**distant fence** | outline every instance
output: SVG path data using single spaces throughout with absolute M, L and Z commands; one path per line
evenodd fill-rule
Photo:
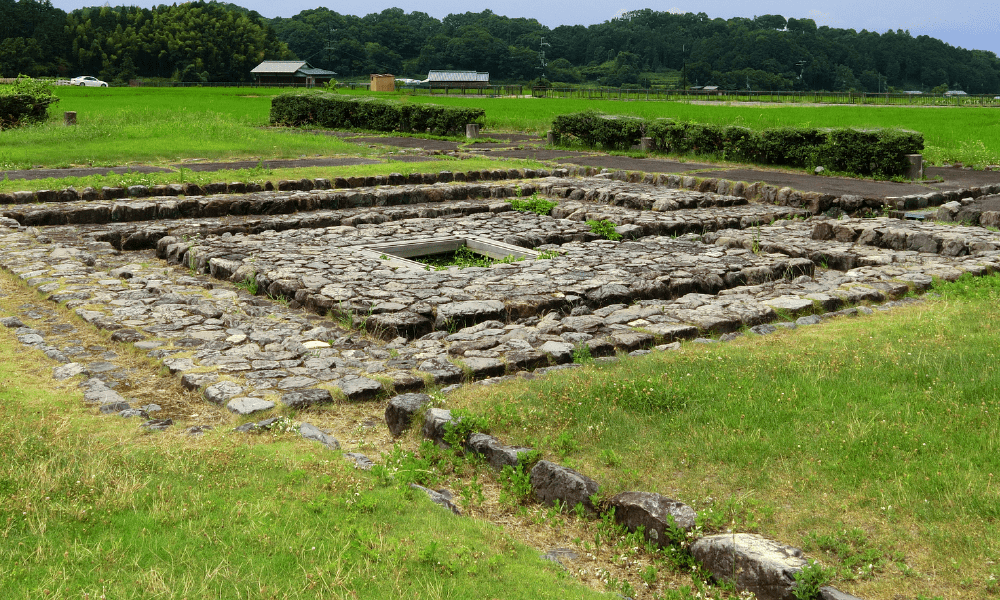
M 396 91 L 420 95 L 464 95 L 487 96 L 521 96 L 527 93 L 524 85 L 511 85 L 465 86 L 457 85 L 446 87 L 436 87 L 432 89 L 425 87 L 414 87 L 397 85 Z M 245 88 L 296 88 L 300 89 L 322 87 L 314 84 L 298 83 L 269 83 L 263 84 L 255 82 L 187 82 L 165 81 L 149 81 L 140 79 L 128 81 L 127 87 L 153 87 L 176 88 L 204 87 Z M 370 89 L 370 82 L 342 82 L 337 84 L 338 88 L 354 91 Z M 41 81 L 47 81 L 54 85 L 70 85 L 67 79 L 36 78 Z M 0 84 L 13 83 L 15 79 L 0 78 Z M 126 87 L 122 84 L 108 84 L 114 87 Z
M 440 88 L 397 86 L 395 91 L 418 95 L 453 95 L 499 97 L 523 96 L 527 93 L 536 98 L 567 98 L 601 100 L 644 101 L 676 101 L 840 104 L 918 106 L 965 106 L 1000 107 L 1000 94 L 963 95 L 849 92 L 693 90 L 654 88 L 566 87 L 559 88 L 527 87 L 522 85 L 456 86 Z M 160 87 L 301 88 L 322 87 L 303 83 L 263 84 L 255 82 L 186 82 L 129 80 L 128 87 Z M 369 82 L 342 82 L 336 87 L 353 91 L 370 89 Z M 37 78 L 55 85 L 69 85 L 69 81 L 64 79 Z M 0 84 L 13 83 L 14 78 L 0 78 Z
M 650 100 L 733 102 L 800 103 L 890 105 L 988 106 L 1000 107 L 1000 95 L 989 94 L 979 95 L 965 95 L 841 92 L 693 90 L 651 88 L 549 88 L 538 87 L 530 89 L 535 98 L 567 98 L 605 100 Z

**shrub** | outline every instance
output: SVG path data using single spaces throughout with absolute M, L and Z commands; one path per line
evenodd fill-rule
M 0 85 L 0 130 L 30 124 L 43 122 L 48 118 L 48 106 L 60 100 L 53 95 L 51 87 L 46 83 L 37 81 L 22 75 L 17 78 L 14 83 L 7 85 Z
M 272 99 L 270 122 L 275 125 L 296 126 L 308 125 L 334 129 L 345 129 L 358 128 L 379 131 L 417 132 L 422 133 L 428 130 L 437 135 L 455 134 L 462 131 L 467 123 L 481 123 L 484 113 L 483 109 L 397 102 L 389 99 L 345 96 L 314 90 L 315 91 L 290 93 L 277 96 Z
M 641 137 L 651 137 L 656 149 L 677 154 L 714 155 L 730 160 L 810 168 L 821 164 L 830 170 L 848 172 L 864 176 L 875 175 L 889 177 L 906 173 L 910 164 L 905 155 L 922 152 L 923 136 L 919 132 L 891 129 L 861 130 L 848 128 L 828 129 L 786 127 L 755 131 L 745 127 L 672 121 L 668 119 L 645 120 L 633 117 L 610 116 L 593 111 L 556 116 L 552 129 L 557 139 L 575 141 L 591 147 L 599 145 L 607 149 L 627 149 L 640 142 Z

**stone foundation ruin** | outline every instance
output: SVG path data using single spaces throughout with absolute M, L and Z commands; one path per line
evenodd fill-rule
M 986 206 L 1000 188 L 880 200 L 850 196 L 836 198 L 745 183 L 626 173 L 592 177 L 588 174 L 513 172 L 382 178 L 371 181 L 272 185 L 270 191 L 222 186 L 228 195 L 176 195 L 166 188 L 160 196 L 126 199 L 116 192 L 85 200 L 74 194 L 37 192 L 31 198 L 45 203 L 7 205 L 0 220 L 0 264 L 49 298 L 160 362 L 186 386 L 241 416 L 283 405 L 298 409 L 343 398 L 358 401 L 466 382 L 484 383 L 571 366 L 575 352 L 597 357 L 667 350 L 683 339 L 707 343 L 819 323 L 826 317 L 856 315 L 908 301 L 938 278 L 948 280 L 1000 270 L 1000 233 L 986 227 L 905 220 L 877 215 L 944 204 L 949 215 L 975 197 Z M 88 374 L 85 398 L 107 414 L 150 416 L 153 407 L 129 407 L 128 383 L 103 362 L 70 362 L 72 348 L 47 347 L 43 337 L 10 316 L 2 324 L 18 328 L 18 340 L 64 363 L 53 372 L 58 379 Z M 486 267 L 433 269 L 412 259 L 464 247 L 507 262 Z M 741 585 L 763 597 L 789 597 L 791 583 L 782 569 L 799 567 L 800 556 L 776 546 L 794 565 L 778 562 L 776 579 Z M 474 434 L 469 448 L 486 456 L 490 465 L 508 464 L 526 449 L 508 447 L 488 435 Z M 558 203 L 549 216 L 513 211 L 509 199 L 535 193 Z M 631 498 L 638 521 L 685 506 L 667 498 Z M 537 478 L 594 481 L 543 460 L 548 471 Z M 592 231 L 587 221 L 613 221 L 621 241 L 606 240 Z M 702 560 L 737 554 L 706 537 Z M 336 450 L 338 441 L 305 423 L 302 434 Z M 390 418 L 397 396 L 385 416 L 395 435 L 411 422 L 410 412 Z M 749 562 L 770 542 L 741 538 Z M 169 418 L 147 421 L 150 429 L 170 426 Z M 360 465 L 372 465 L 365 456 L 349 454 Z M 269 419 L 239 429 L 266 428 Z

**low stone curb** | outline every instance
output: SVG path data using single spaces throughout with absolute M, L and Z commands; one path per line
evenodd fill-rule
M 729 533 L 702 537 L 690 545 L 690 552 L 716 580 L 732 583 L 738 591 L 751 591 L 760 600 L 794 600 L 795 576 L 807 563 L 801 550 L 755 534 Z M 615 519 L 632 531 L 643 526 L 648 540 L 661 546 L 673 544 L 666 532 L 669 527 L 678 527 L 681 532 L 693 531 L 697 514 L 690 506 L 655 493 L 645 492 L 623 492 L 611 498 L 608 505 L 615 510 Z M 566 507 L 583 506 L 592 514 L 598 512 L 591 499 L 600 490 L 598 482 L 572 469 L 541 459 L 531 468 L 530 477 L 533 494 L 538 501 L 550 505 L 557 502 Z M 510 454 L 504 454 L 504 459 L 496 460 L 495 448 L 506 448 L 494 437 L 479 433 L 472 433 L 464 449 L 482 455 L 493 467 L 510 465 Z M 433 408 L 427 411 L 423 431 L 425 437 L 441 444 L 445 426 L 452 421 L 450 410 Z M 459 510 L 451 501 L 451 494 L 445 490 L 434 491 L 411 483 L 410 488 L 422 490 L 436 503 L 461 515 Z M 822 600 L 861 600 L 828 586 L 821 589 Z M 518 452 L 529 453 L 531 448 L 516 448 Z M 398 404 L 411 405 L 410 400 Z
M 0 193 L 0 205 L 108 200 L 170 196 L 204 196 L 228 194 L 242 194 L 266 191 L 279 191 L 283 192 L 343 189 L 381 186 L 428 185 L 438 183 L 492 181 L 508 179 L 528 179 L 551 176 L 594 175 L 598 170 L 591 167 L 570 167 L 553 169 L 508 169 L 474 170 L 464 172 L 414 173 L 407 175 L 396 173 L 384 176 L 321 178 L 292 180 L 266 181 L 262 184 L 239 182 L 218 182 L 201 185 L 192 183 L 157 185 L 153 186 L 137 185 L 124 188 L 119 187 L 85 188 L 79 191 L 72 187 L 59 190 L 18 191 Z

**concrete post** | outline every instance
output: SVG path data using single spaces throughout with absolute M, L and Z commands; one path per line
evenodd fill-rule
M 64 124 L 67 126 L 76 125 L 77 119 L 77 113 L 74 111 L 68 111 L 64 113 Z
M 480 125 L 476 123 L 471 123 L 466 125 L 466 137 L 470 139 L 474 139 L 479 137 Z
M 554 132 L 548 130 L 547 135 L 547 144 L 550 145 L 554 145 L 555 143 L 555 136 Z
M 906 156 L 910 164 L 907 175 L 910 180 L 917 180 L 922 179 L 923 175 L 922 154 L 910 154 Z
M 647 153 L 651 150 L 652 146 L 652 137 L 642 137 L 640 140 L 640 144 L 639 148 L 641 152 Z

